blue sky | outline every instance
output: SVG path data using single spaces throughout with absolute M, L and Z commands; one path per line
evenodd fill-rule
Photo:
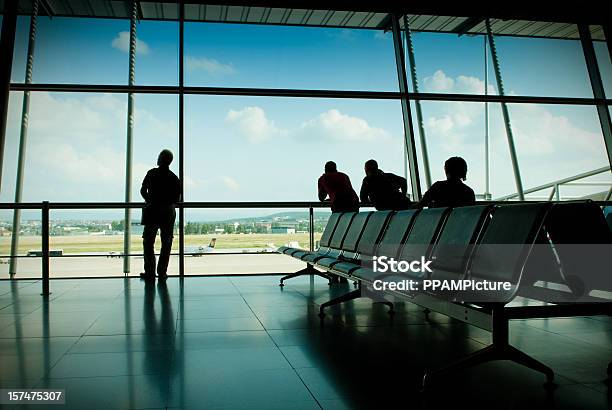
M 185 100 L 185 199 L 195 201 L 316 200 L 316 182 L 325 161 L 333 158 L 350 177 L 356 190 L 360 189 L 364 160 L 376 158 L 384 170 L 404 174 L 402 119 L 400 101 L 209 96 L 187 96 Z M 380 31 L 195 23 L 185 25 L 186 85 L 203 86 L 394 91 L 398 89 L 391 35 Z M 32 93 L 24 200 L 123 201 L 127 96 L 119 94 Z M 595 108 L 514 104 L 509 106 L 525 188 L 600 167 L 607 163 Z M 34 83 L 127 84 L 129 23 L 123 20 L 40 19 L 34 67 Z M 507 94 L 585 97 L 592 96 L 579 41 L 530 39 L 504 37 L 496 39 Z M 469 162 L 468 182 L 481 194 L 484 190 L 484 103 L 423 102 L 423 112 L 433 179 L 443 178 L 442 163 L 450 155 L 463 155 Z M 420 91 L 450 93 L 484 93 L 484 38 L 446 34 L 414 33 L 414 43 Z M 139 182 L 161 148 L 178 149 L 178 97 L 166 95 L 137 95 L 134 146 L 134 200 L 138 200 Z M 138 24 L 136 84 L 176 85 L 178 80 L 178 24 L 145 21 Z M 499 104 L 490 104 L 492 187 L 494 197 L 512 192 L 514 187 Z M 12 93 L 1 201 L 12 201 L 22 94 Z M 27 41 L 28 21 L 22 17 L 19 22 L 12 81 L 23 82 Z M 611 93 L 612 70 L 605 44 L 596 44 L 606 88 Z M 493 70 L 489 70 L 489 92 L 495 93 Z M 610 181 L 610 174 L 598 178 Z

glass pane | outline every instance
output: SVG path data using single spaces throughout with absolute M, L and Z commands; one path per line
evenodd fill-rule
M 113 84 L 127 84 L 128 76 L 129 21 L 116 19 L 98 19 L 53 17 L 55 18 L 39 17 L 38 22 L 38 28 L 33 73 L 33 82 L 38 83 Z M 25 42 L 19 43 L 21 47 L 27 48 L 27 28 L 24 22 L 29 20 L 20 19 L 19 38 L 25 31 Z M 23 81 L 24 70 L 20 70 L 14 80 Z M 25 52 L 19 53 L 25 56 Z
M 135 96 L 135 116 L 133 144 L 132 191 L 132 202 L 143 202 L 140 192 L 142 182 L 148 170 L 156 166 L 157 157 L 161 150 L 168 149 L 174 153 L 174 159 L 170 168 L 178 177 L 179 173 L 178 144 L 178 96 L 172 95 L 139 94 Z M 142 227 L 140 223 L 142 212 L 134 208 L 131 212 L 132 224 L 132 248 L 134 253 L 142 253 Z M 173 252 L 178 252 L 178 237 L 175 237 L 172 248 Z M 178 227 L 178 214 L 176 223 Z
M 137 53 L 135 69 L 135 76 L 136 84 L 143 85 L 178 85 L 178 78 L 179 45 L 178 42 L 179 33 L 178 22 L 158 21 L 142 20 L 137 25 Z M 129 41 L 129 31 L 121 36 L 126 36 Z
M 418 92 L 440 93 L 485 94 L 484 76 L 484 36 L 458 36 L 454 34 L 419 32 L 413 32 L 412 36 L 417 75 Z M 493 85 L 495 80 L 489 72 L 488 91 L 490 95 L 496 93 L 496 89 Z M 415 91 L 413 78 L 409 77 L 410 91 Z M 410 65 L 406 72 L 410 76 Z M 408 65 L 410 58 L 405 58 Z M 407 54 L 409 47 L 405 47 Z
M 254 25 L 203 23 L 185 23 L 185 77 L 187 85 L 196 86 L 249 87 L 274 88 L 359 90 L 398 91 L 397 76 L 392 37 L 382 31 L 371 30 Z
M 588 106 L 563 106 L 524 104 L 514 104 L 509 107 L 524 188 L 527 189 L 609 166 L 606 150 L 596 109 Z M 607 191 L 612 180 L 610 172 L 606 172 L 593 178 L 574 182 L 601 182 L 605 185 L 587 185 L 565 184 L 561 186 L 561 199 L 574 199 Z M 552 189 L 533 193 L 533 197 L 548 197 Z M 502 123 L 492 125 L 501 129 Z
M 24 165 L 23 201 L 74 201 L 78 202 L 95 201 L 122 201 L 124 197 L 126 121 L 126 96 L 105 94 L 32 92 L 31 95 L 26 155 Z M 19 129 L 21 122 L 22 93 L 13 93 L 9 126 L 8 151 L 16 153 L 19 142 Z M 5 168 L 9 173 L 3 177 L 9 184 L 3 186 L 2 198 L 12 199 L 15 187 L 15 174 L 17 166 L 17 155 L 5 155 Z
M 482 199 L 486 191 L 486 173 L 485 146 L 486 142 L 485 104 L 469 102 L 431 102 L 425 101 L 421 102 L 425 135 L 429 160 L 432 183 L 446 178 L 444 170 L 444 163 L 449 157 L 456 156 L 464 157 L 468 165 L 468 171 L 465 183 L 473 189 L 478 199 Z M 504 191 L 504 187 L 509 183 L 513 183 L 505 133 L 491 126 L 489 127 L 490 179 L 489 193 L 495 196 Z M 419 135 L 417 132 L 417 149 L 421 174 L 421 185 L 424 192 L 426 190 L 425 173 Z M 499 114 L 493 104 L 489 104 L 489 120 L 492 124 Z M 413 117 L 416 129 L 417 116 L 413 105 Z
M 9 101 L 3 162 L 2 167 L 2 184 L 0 192 L 0 202 L 14 202 L 15 196 L 15 187 L 20 134 L 22 108 L 23 102 L 23 92 L 11 92 L 9 96 Z M 12 218 L 12 211 L 0 210 L 0 214 L 3 220 Z
M 25 81 L 25 71 L 27 56 L 27 51 L 29 35 L 30 21 L 30 16 L 18 16 L 15 38 L 15 42 L 11 75 L 11 81 L 22 83 Z
M 185 175 L 185 199 L 191 201 L 317 201 L 317 180 L 323 172 L 324 163 L 329 160 L 336 160 L 339 170 L 350 176 L 354 188 L 358 193 L 364 176 L 363 166 L 366 160 L 374 157 L 384 171 L 403 175 L 403 130 L 400 101 L 349 100 L 213 96 L 186 96 Z
M 506 95 L 546 96 L 561 97 L 593 97 L 585 61 L 580 41 L 576 40 L 510 37 L 504 36 L 495 36 L 497 47 L 500 67 Z
M 206 274 L 288 273 L 301 269 L 302 262 L 273 252 L 279 246 L 309 247 L 309 214 L 308 209 L 290 208 L 288 209 L 189 209 L 185 211 L 186 274 L 200 275 Z M 330 213 L 328 209 L 316 209 L 314 215 L 315 242 L 319 240 Z

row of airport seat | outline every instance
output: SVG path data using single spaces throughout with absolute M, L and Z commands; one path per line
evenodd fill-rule
M 486 295 L 467 291 L 416 292 L 404 289 L 391 292 L 393 296 L 460 319 L 468 319 L 468 310 L 495 317 L 497 321 L 482 327 L 492 331 L 507 326 L 507 320 L 512 318 L 569 316 L 610 313 L 612 255 L 606 245 L 612 244 L 612 232 L 600 207 L 589 200 L 580 202 L 483 205 L 455 208 L 433 208 L 419 210 L 333 213 L 322 235 L 319 248 L 313 251 L 283 246 L 277 250 L 328 273 L 354 280 L 360 286 L 371 286 L 378 279 L 392 281 L 435 279 L 445 280 L 506 281 L 512 284 L 509 290 L 495 293 L 494 299 L 486 301 Z M 389 273 L 382 275 L 372 269 L 372 260 L 376 255 L 407 261 L 417 260 L 423 257 L 431 262 L 432 273 Z M 518 361 L 546 374 L 548 382 L 552 382 L 552 370 L 508 346 L 495 357 Z M 510 311 L 507 307 L 517 298 L 545 302 L 536 308 L 528 306 Z M 360 291 L 353 291 L 354 296 L 337 298 L 340 303 L 362 295 Z M 320 317 L 324 316 L 323 309 L 338 302 L 331 301 L 321 305 Z M 576 257 L 576 247 L 587 254 L 589 258 Z M 552 301 L 562 300 L 576 303 L 560 304 Z
M 335 213 L 331 215 L 316 252 L 283 246 L 279 251 L 333 274 L 371 283 L 381 275 L 370 268 L 373 256 L 385 256 L 399 260 L 415 260 L 424 257 L 432 261 L 433 273 L 426 279 L 462 279 L 510 281 L 514 286 L 504 301 L 509 301 L 516 296 L 520 280 L 524 281 L 525 288 L 540 280 L 548 281 L 567 282 L 567 278 L 555 277 L 559 270 L 551 264 L 544 272 L 540 265 L 539 273 L 531 269 L 523 276 L 530 245 L 548 241 L 562 250 L 562 244 L 612 244 L 612 236 L 600 208 L 592 202 L 552 203 L 493 205 L 483 205 L 455 208 L 435 208 L 419 210 Z M 610 285 L 599 269 L 572 270 L 572 276 L 579 275 L 586 292 Z M 525 245 L 521 246 L 506 246 L 502 254 L 483 255 L 497 249 L 496 245 Z M 420 280 L 426 278 L 418 274 L 409 279 Z

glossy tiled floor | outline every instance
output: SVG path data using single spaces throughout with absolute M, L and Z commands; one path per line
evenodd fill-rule
M 43 304 L 39 282 L 19 281 L 0 281 L 0 387 L 66 388 L 67 407 L 76 409 L 153 408 L 335 409 L 354 408 L 382 409 L 405 402 L 402 407 L 433 408 L 612 408 L 608 387 L 604 382 L 606 365 L 612 358 L 612 318 L 606 317 L 517 321 L 511 323 L 511 343 L 553 367 L 560 387 L 550 396 L 541 387 L 543 376 L 514 364 L 503 362 L 485 364 L 440 381 L 428 395 L 418 394 L 424 368 L 434 368 L 485 346 L 489 341 L 488 333 L 433 313 L 427 320 L 418 307 L 408 304 L 395 306 L 398 313 L 392 322 L 383 306 L 361 299 L 330 310 L 321 327 L 317 314 L 319 304 L 350 289 L 348 285 L 335 285 L 330 289 L 322 279 L 293 278 L 282 291 L 275 276 L 251 277 L 187 277 L 183 282 L 171 277 L 166 286 L 150 285 L 134 279 L 52 280 L 50 301 Z

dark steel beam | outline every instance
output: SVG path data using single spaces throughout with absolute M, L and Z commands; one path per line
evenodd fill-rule
M 401 92 L 319 90 L 285 89 L 239 88 L 215 87 L 205 87 L 185 86 L 182 91 L 187 95 L 224 95 L 247 96 L 298 97 L 325 98 L 371 99 L 399 99 L 403 96 Z M 501 103 L 499 102 L 513 103 L 583 105 L 612 104 L 612 99 L 569 97 L 515 96 L 511 96 L 441 93 L 416 93 L 408 92 L 408 97 L 412 100 L 435 101 L 456 101 Z M 127 93 L 131 92 L 145 94 L 180 94 L 180 86 L 147 86 L 107 85 L 71 84 L 34 84 L 14 83 L 10 85 L 10 91 L 82 92 L 97 93 Z
M 185 58 L 184 53 L 184 14 L 185 10 L 183 1 L 181 0 L 178 5 L 179 9 L 179 104 L 178 121 L 179 127 L 178 131 L 179 157 L 179 179 L 181 183 L 181 201 L 184 201 L 184 62 Z M 184 276 L 185 269 L 184 262 L 185 237 L 184 226 L 185 219 L 184 214 L 184 207 L 179 207 L 179 252 L 180 256 L 179 261 L 179 276 Z
M 460 36 L 466 34 L 467 32 L 475 27 L 484 21 L 484 17 L 469 17 L 452 30 L 452 31 L 456 33 Z
M 410 176 L 412 195 L 411 199 L 418 202 L 421 198 L 421 192 L 418 161 L 410 103 L 408 95 L 408 84 L 406 72 L 405 56 L 403 48 L 399 23 L 400 16 L 396 15 L 392 15 L 392 22 L 393 39 L 398 80 L 399 87 L 401 95 L 401 102 L 405 142 L 405 147 L 408 163 L 408 167 L 410 171 Z

